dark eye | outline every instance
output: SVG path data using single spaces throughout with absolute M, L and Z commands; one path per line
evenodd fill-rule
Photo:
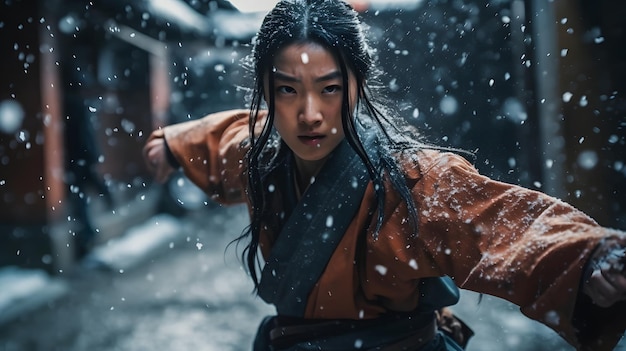
M 325 93 L 335 93 L 341 91 L 341 86 L 339 85 L 332 85 L 325 87 L 323 91 Z
M 278 86 L 276 89 L 278 93 L 285 94 L 293 94 L 295 93 L 295 89 L 289 86 Z

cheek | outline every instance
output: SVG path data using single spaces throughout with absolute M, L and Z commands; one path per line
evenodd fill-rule
M 285 102 L 275 98 L 274 105 L 274 111 L 275 115 L 274 120 L 274 124 L 286 127 L 297 122 L 297 118 L 292 117 L 297 115 L 297 111 L 293 107 L 293 103 Z
M 342 125 L 342 117 L 343 101 L 339 101 L 339 103 L 333 108 L 332 115 L 334 118 L 333 124 L 340 126 Z M 353 104 L 351 100 L 350 103 L 350 108 L 353 109 Z
M 348 89 L 349 105 L 351 109 L 355 109 L 354 108 L 358 100 L 359 92 L 359 87 L 356 79 L 352 72 L 349 73 L 348 82 Z
M 284 139 L 284 136 L 289 134 L 288 131 L 289 127 L 287 121 L 283 118 L 281 117 L 281 113 L 277 110 L 275 115 L 273 125 L 276 130 L 280 136 Z

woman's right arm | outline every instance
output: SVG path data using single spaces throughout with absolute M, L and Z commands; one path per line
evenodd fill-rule
M 215 113 L 199 119 L 167 126 L 152 133 L 144 148 L 144 156 L 149 168 L 153 173 L 156 181 L 165 181 L 175 169 L 171 163 L 178 164 L 188 178 L 201 189 L 215 200 L 224 203 L 239 203 L 245 201 L 244 189 L 247 183 L 245 168 L 245 156 L 248 146 L 244 141 L 248 139 L 249 135 L 248 123 L 249 119 L 249 110 L 233 110 Z M 168 149 L 171 154 L 168 162 Z

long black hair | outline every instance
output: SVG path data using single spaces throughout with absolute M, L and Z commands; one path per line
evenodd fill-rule
M 365 164 L 376 191 L 378 206 L 377 226 L 374 232 L 378 233 L 384 219 L 384 203 L 385 187 L 383 178 L 386 174 L 393 187 L 406 203 L 416 233 L 417 231 L 417 210 L 396 160 L 392 155 L 394 151 L 420 146 L 414 134 L 408 135 L 403 126 L 409 126 L 398 119 L 384 105 L 373 98 L 382 96 L 376 80 L 380 72 L 374 63 L 374 57 L 358 14 L 352 7 L 342 0 L 282 0 L 267 14 L 253 43 L 253 51 L 244 64 L 252 72 L 254 85 L 251 90 L 249 131 L 250 135 L 250 149 L 247 155 L 248 195 L 251 206 L 251 223 L 239 239 L 251 237 L 242 255 L 256 288 L 259 283 L 257 271 L 258 265 L 257 255 L 260 232 L 267 216 L 271 216 L 262 179 L 272 167 L 280 148 L 281 143 L 273 128 L 275 110 L 273 89 L 264 92 L 264 78 L 268 79 L 269 87 L 273 86 L 273 66 L 275 57 L 288 45 L 299 43 L 315 43 L 321 45 L 334 55 L 342 72 L 343 86 L 348 87 L 348 71 L 354 74 L 358 89 L 355 118 L 349 102 L 349 89 L 343 89 L 342 124 L 346 139 Z M 365 150 L 357 132 L 357 118 L 367 121 L 380 131 L 379 150 L 376 154 Z M 259 111 L 266 108 L 269 112 L 264 122 L 259 119 Z

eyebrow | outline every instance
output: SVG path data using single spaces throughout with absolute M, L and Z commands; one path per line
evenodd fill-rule
M 315 79 L 315 82 L 319 82 L 332 80 L 341 77 L 341 72 L 337 70 L 336 70 Z M 300 82 L 302 81 L 298 78 L 294 77 L 285 73 L 279 72 L 281 71 L 276 70 L 274 73 L 276 79 L 292 82 Z

